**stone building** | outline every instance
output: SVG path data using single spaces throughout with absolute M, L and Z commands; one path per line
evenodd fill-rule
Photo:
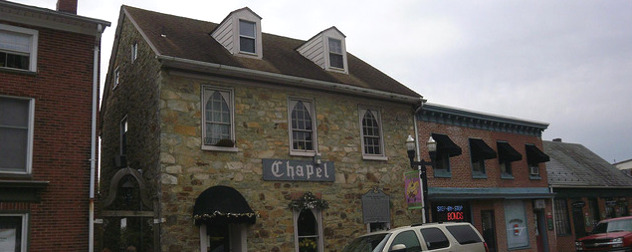
M 541 132 L 547 128 L 549 124 L 476 112 L 435 104 L 425 103 L 417 114 L 419 146 L 422 158 L 429 160 L 429 152 L 423 142 L 431 136 L 438 143 L 434 161 L 435 165 L 427 171 L 431 221 L 466 221 L 472 223 L 484 237 L 491 251 L 556 251 L 551 201 L 553 194 L 549 192 L 545 163 L 550 159 L 542 150 Z
M 552 158 L 547 164 L 548 180 L 552 191 L 555 195 L 554 203 L 555 207 L 554 213 L 558 246 L 558 251 L 575 251 L 574 242 L 577 238 L 585 237 L 592 229 L 597 222 L 604 219 L 632 215 L 632 210 L 629 206 L 632 202 L 632 177 L 624 173 L 608 162 L 581 144 L 563 142 L 559 138 L 552 141 L 543 141 L 544 151 Z
M 57 11 L 0 0 L 0 250 L 21 252 L 28 251 L 93 251 L 93 206 L 97 161 L 96 130 L 99 86 L 100 38 L 109 22 L 77 15 L 77 0 L 58 0 Z
M 101 109 L 102 129 L 101 216 L 100 247 L 115 250 L 133 245 L 140 251 L 208 251 L 223 247 L 232 251 L 300 251 L 340 251 L 349 238 L 376 229 L 407 225 L 422 219 L 420 210 L 408 210 L 404 197 L 403 172 L 410 170 L 405 147 L 406 136 L 414 134 L 414 112 L 422 104 L 421 96 L 348 52 L 344 34 L 335 27 L 328 28 L 306 41 L 264 33 L 260 16 L 248 8 L 233 11 L 219 24 L 122 6 L 118 23 Z

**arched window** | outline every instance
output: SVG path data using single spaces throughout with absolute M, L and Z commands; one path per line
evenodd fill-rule
M 290 100 L 290 116 L 291 130 L 290 134 L 291 144 L 291 153 L 300 155 L 307 153 L 311 155 L 316 152 L 316 147 L 315 119 L 313 107 L 312 103 L 310 101 L 300 100 Z
M 382 153 L 381 147 L 380 128 L 378 122 L 376 118 L 372 113 L 372 112 L 367 110 L 364 115 L 362 120 L 362 124 L 364 147 L 364 153 L 367 154 L 374 154 L 374 155 Z
M 295 234 L 296 240 L 295 245 L 298 252 L 320 252 L 324 251 L 323 246 L 322 230 L 322 226 L 320 222 L 320 210 L 304 209 L 299 212 L 294 212 L 295 220 Z
M 358 111 L 360 127 L 360 131 L 362 142 L 362 154 L 364 159 L 381 160 L 386 160 L 386 159 L 382 134 L 382 125 L 379 110 L 377 109 L 371 109 L 360 106 Z
M 203 136 L 203 149 L 218 150 L 223 150 L 235 148 L 234 141 L 233 104 L 232 90 L 212 89 L 209 86 L 203 89 L 203 116 L 202 120 L 203 127 L 202 132 Z

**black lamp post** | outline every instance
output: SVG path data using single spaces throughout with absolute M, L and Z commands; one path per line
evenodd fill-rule
M 430 158 L 430 163 L 422 159 L 419 161 L 414 161 L 415 155 L 415 146 L 416 148 L 415 140 L 410 134 L 406 141 L 407 152 L 410 162 L 411 168 L 420 170 L 420 179 L 422 183 L 423 210 L 424 212 L 424 222 L 428 222 L 429 218 L 428 193 L 427 175 L 427 171 L 426 166 L 430 166 L 432 169 L 434 162 L 434 156 L 436 153 L 437 142 L 434 140 L 431 135 L 426 144 L 429 152 Z

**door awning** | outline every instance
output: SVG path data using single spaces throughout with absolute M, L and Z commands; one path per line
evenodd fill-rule
M 193 217 L 197 225 L 204 224 L 211 224 L 244 223 L 253 224 L 255 223 L 257 215 L 250 207 L 245 199 L 238 191 L 231 187 L 225 186 L 215 186 L 207 189 L 198 196 L 195 203 L 193 213 Z
M 471 150 L 472 160 L 475 161 L 490 159 L 498 157 L 497 156 L 496 152 L 481 139 L 469 139 L 470 146 Z
M 499 161 L 504 162 L 510 162 L 517 161 L 522 159 L 522 155 L 517 151 L 507 142 L 502 141 L 498 141 L 497 143 L 498 151 Z
M 447 135 L 432 133 L 432 137 L 437 143 L 437 151 L 446 153 L 451 157 L 461 155 L 462 151 L 460 147 L 453 142 Z
M 527 159 L 529 164 L 536 164 L 544 162 L 548 162 L 551 158 L 534 145 L 532 144 L 526 144 L 526 149 Z

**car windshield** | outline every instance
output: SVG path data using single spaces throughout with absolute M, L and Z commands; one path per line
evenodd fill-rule
M 375 252 L 382 251 L 384 246 L 391 234 L 387 233 L 380 233 L 382 234 L 369 235 L 356 238 L 343 249 L 342 252 Z
M 619 220 L 604 222 L 602 222 L 597 225 L 593 231 L 593 233 L 604 233 L 613 232 L 628 231 L 632 232 L 632 219 L 621 219 L 623 220 Z

